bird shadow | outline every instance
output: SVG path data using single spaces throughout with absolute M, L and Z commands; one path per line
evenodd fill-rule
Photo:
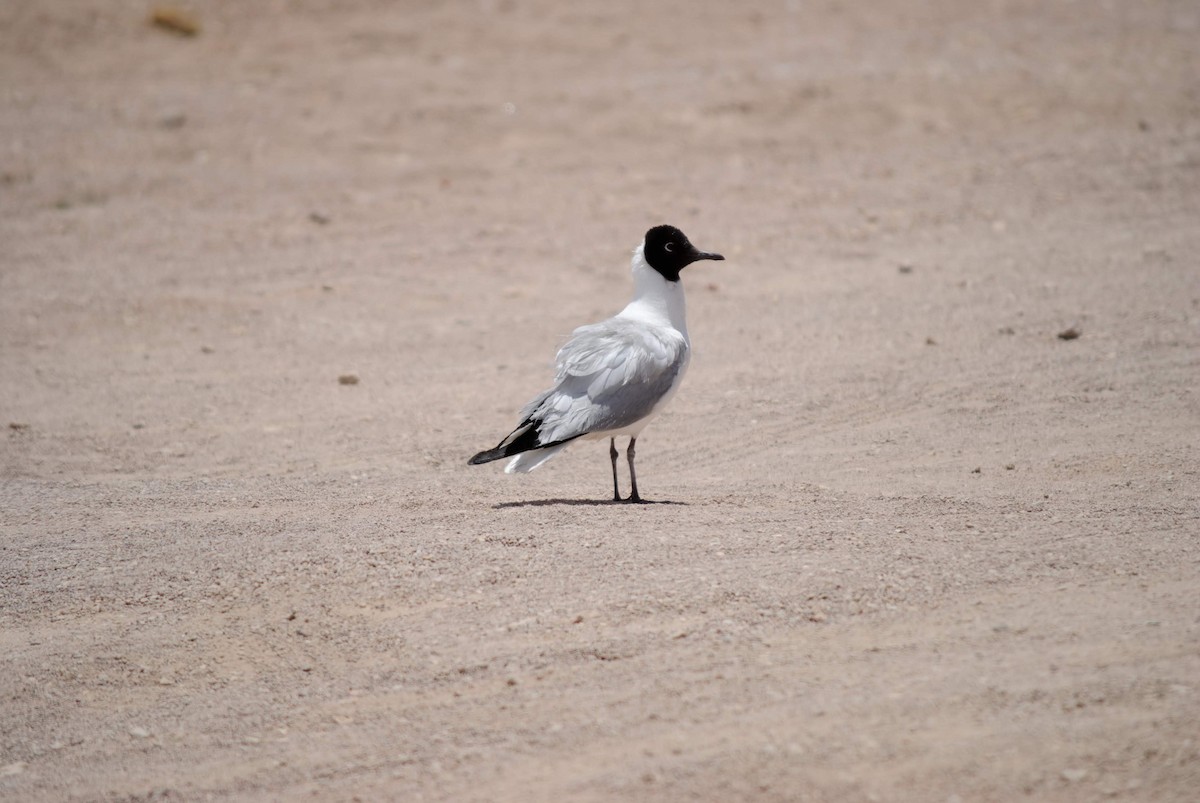
M 532 507 L 565 506 L 583 507 L 611 506 L 668 505 L 686 506 L 687 503 L 664 500 L 642 500 L 637 503 L 630 503 L 626 501 L 585 499 L 552 498 L 547 499 L 507 502 L 494 504 L 492 509 L 502 509 Z

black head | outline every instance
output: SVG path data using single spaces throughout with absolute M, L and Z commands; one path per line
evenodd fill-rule
M 698 260 L 724 260 L 723 255 L 699 251 L 678 228 L 667 225 L 661 225 L 650 229 L 645 235 L 644 256 L 647 263 L 668 281 L 679 281 L 681 269 Z

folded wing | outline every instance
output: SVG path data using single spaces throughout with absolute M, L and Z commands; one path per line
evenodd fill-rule
M 540 443 L 556 443 L 591 433 L 622 429 L 649 415 L 669 391 L 686 364 L 689 346 L 679 333 L 666 329 L 652 329 L 617 318 L 576 329 L 558 353 L 556 386 L 533 400 L 522 412 L 522 419 L 537 422 Z

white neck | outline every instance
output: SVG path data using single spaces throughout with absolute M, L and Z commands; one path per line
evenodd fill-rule
M 674 328 L 688 341 L 685 298 L 682 283 L 668 281 L 645 261 L 642 244 L 634 251 L 631 264 L 634 281 L 634 295 L 628 305 L 619 313 L 619 317 L 633 318 L 655 324 Z

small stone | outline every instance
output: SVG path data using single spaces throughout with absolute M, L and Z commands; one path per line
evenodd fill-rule
M 326 225 L 331 222 L 331 218 L 327 215 L 316 211 L 314 211 L 309 214 L 309 220 L 314 223 L 320 225 Z
M 1063 770 L 1061 774 L 1064 780 L 1073 783 L 1081 781 L 1087 776 L 1088 772 L 1086 769 L 1070 768 Z
M 355 374 L 343 374 L 338 377 L 339 384 L 344 385 L 357 385 L 359 382 L 359 377 Z
M 201 27 L 197 18 L 191 14 L 179 8 L 171 6 L 160 6 L 152 10 L 149 20 L 150 24 L 162 30 L 184 37 L 194 37 L 200 33 Z
M 215 349 L 208 345 L 202 345 L 200 351 L 205 354 L 211 354 L 215 353 Z
M 926 337 L 925 341 L 925 345 L 930 346 L 937 345 L 937 341 L 932 337 Z
M 971 473 L 975 474 L 979 474 L 983 473 L 981 467 L 977 467 L 973 469 Z
M 140 726 L 131 726 L 128 731 L 131 736 L 135 738 L 142 739 L 150 737 L 151 734 L 149 730 Z
M 175 685 L 175 681 L 172 679 L 164 676 L 159 678 L 158 684 L 162 686 L 171 686 Z
M 1082 333 L 1077 327 L 1073 326 L 1058 333 L 1057 337 L 1062 340 L 1067 341 L 1076 339 L 1080 337 Z
M 1005 465 L 1005 469 L 1010 471 L 1015 470 L 1015 464 L 1011 463 L 1009 463 Z
M 898 272 L 904 275 L 908 275 L 913 273 L 914 267 L 911 263 L 900 263 L 898 266 Z
M 16 422 L 10 422 L 8 426 L 11 430 L 18 431 L 23 431 L 29 429 L 30 425 L 26 423 Z
M 5 777 L 14 776 L 23 773 L 27 766 L 26 762 L 19 761 L 0 767 L 0 777 Z

